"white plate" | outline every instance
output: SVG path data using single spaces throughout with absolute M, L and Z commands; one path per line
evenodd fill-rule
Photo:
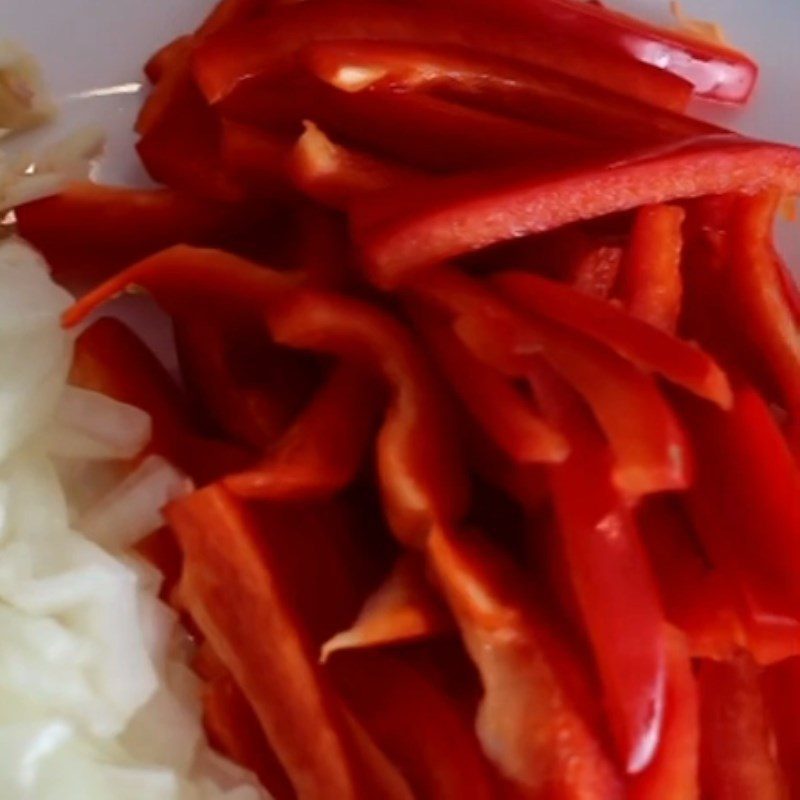
M 11 37 L 28 46 L 42 62 L 50 87 L 65 109 L 59 127 L 86 122 L 101 123 L 109 133 L 108 155 L 101 166 L 100 177 L 109 182 L 138 183 L 144 179 L 133 149 L 132 119 L 141 99 L 142 63 L 158 46 L 193 28 L 214 4 L 214 0 L 0 0 L 0 38 Z M 686 0 L 681 4 L 685 13 L 721 23 L 731 42 L 755 56 L 761 66 L 761 79 L 754 100 L 745 110 L 698 107 L 699 112 L 752 135 L 800 144 L 800 48 L 796 42 L 800 26 L 800 0 Z M 657 20 L 669 21 L 668 0 L 614 0 L 610 5 Z M 800 227 L 783 234 L 783 248 L 790 262 L 800 265 Z M 101 96 L 116 86 L 119 93 Z

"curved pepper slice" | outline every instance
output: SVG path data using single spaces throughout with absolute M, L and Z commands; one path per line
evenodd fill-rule
M 527 379 L 539 353 L 586 399 L 608 438 L 615 457 L 614 483 L 628 495 L 638 497 L 647 493 L 684 487 L 688 484 L 690 467 L 685 438 L 677 419 L 653 380 L 603 345 L 552 321 L 514 312 L 513 308 L 477 282 L 453 270 L 441 270 L 415 285 L 415 290 L 449 310 L 455 316 L 455 331 L 474 353 L 488 364 L 517 378 Z
M 418 800 L 494 800 L 499 796 L 491 768 L 481 751 L 473 730 L 445 692 L 417 666 L 404 661 L 400 655 L 371 651 L 361 651 L 336 658 L 328 666 L 350 707 L 382 748 L 402 770 Z
M 701 714 L 700 766 L 702 796 L 712 798 L 748 798 L 754 800 L 785 800 L 788 796 L 788 787 L 774 753 L 772 732 L 759 681 L 758 669 L 747 654 L 742 653 L 727 662 L 703 661 L 698 674 Z
M 642 207 L 637 213 L 626 258 L 623 286 L 624 302 L 630 314 L 656 327 L 672 333 L 676 330 L 681 310 L 682 288 L 681 268 L 682 238 L 682 226 L 686 212 L 678 206 L 655 205 Z
M 563 464 L 550 467 L 551 488 L 570 577 L 603 684 L 611 725 L 623 763 L 629 773 L 640 773 L 653 759 L 660 741 L 665 703 L 666 665 L 665 623 L 656 584 L 630 510 L 611 483 L 612 462 L 607 446 L 571 391 L 546 369 L 537 369 L 532 376 L 533 386 L 548 418 L 562 430 L 570 443 L 571 454 Z
M 93 311 L 117 295 L 134 287 L 146 290 L 169 313 L 177 316 L 240 319 L 244 309 L 257 314 L 266 306 L 302 280 L 302 275 L 295 273 L 281 273 L 220 250 L 179 245 L 159 252 L 122 271 L 85 295 L 66 311 L 62 319 L 64 325 L 70 327 L 82 321 Z
M 321 656 L 324 662 L 333 654 L 342 650 L 389 645 L 432 637 L 451 630 L 453 625 L 446 611 L 425 575 L 424 567 L 418 555 L 407 553 L 399 556 L 390 574 L 377 590 L 368 598 L 352 626 L 331 638 L 323 645 Z
M 220 157 L 223 165 L 246 189 L 248 193 L 260 198 L 271 197 L 285 190 L 285 165 L 291 146 L 290 140 L 254 126 L 223 119 L 221 125 Z
M 763 610 L 795 618 L 800 612 L 800 587 L 796 578 L 800 571 L 800 472 L 785 440 L 767 405 L 754 389 L 746 387 L 737 390 L 733 409 L 724 412 L 688 398 L 680 406 L 695 450 L 696 478 L 688 497 L 697 531 L 709 555 L 719 566 L 730 570 L 754 596 Z
M 44 254 L 57 276 L 72 275 L 102 279 L 148 255 L 175 244 L 206 244 L 238 230 L 253 213 L 239 205 L 224 204 L 165 189 L 135 189 L 105 186 L 87 182 L 76 182 L 65 187 L 59 194 L 20 206 L 15 211 L 20 234 Z
M 493 277 L 492 283 L 500 289 L 509 302 L 562 323 L 603 343 L 644 370 L 657 372 L 669 380 L 725 408 L 732 404 L 732 392 L 725 374 L 710 357 L 701 350 L 635 317 L 616 306 L 581 293 L 567 286 L 530 273 L 506 272 Z
M 578 292 L 603 299 L 608 299 L 613 291 L 619 275 L 623 257 L 623 249 L 619 246 L 608 244 L 600 244 L 589 247 L 572 258 L 568 273 L 569 282 Z
M 515 389 L 507 377 L 488 366 L 473 355 L 452 331 L 451 326 L 428 319 L 421 313 L 415 315 L 415 327 L 422 332 L 445 376 L 468 410 L 497 445 L 509 456 L 520 463 L 561 462 L 568 456 L 569 445 L 558 429 L 545 421 L 534 405 Z
M 336 696 L 317 665 L 278 577 L 280 573 L 255 521 L 233 496 L 215 485 L 173 503 L 165 512 L 181 544 L 185 560 L 179 596 L 197 625 L 245 695 L 299 795 L 310 800 L 334 797 L 364 800 L 371 797 L 412 799 L 411 793 L 404 780 L 355 721 L 337 703 Z
M 628 210 L 643 205 L 729 192 L 753 192 L 772 185 L 787 192 L 800 192 L 800 149 L 751 141 L 733 137 L 708 137 L 623 161 L 599 163 L 568 172 L 544 175 L 539 167 L 506 169 L 437 179 L 425 192 L 404 189 L 381 193 L 352 208 L 352 221 L 357 241 L 362 245 L 372 280 L 381 287 L 392 287 L 406 281 L 411 274 L 448 259 L 504 241 L 550 230 L 570 223 Z
M 360 368 L 345 363 L 335 368 L 325 384 L 283 436 L 268 451 L 263 459 L 245 472 L 229 475 L 222 482 L 233 493 L 246 497 L 286 501 L 327 497 L 343 489 L 353 481 L 366 456 L 382 405 L 382 394 L 374 379 Z
M 276 800 L 293 800 L 296 795 L 283 768 L 269 744 L 252 709 L 232 678 L 222 667 L 223 674 L 208 681 L 202 688 L 203 722 L 212 745 L 226 756 L 255 774 L 261 783 Z
M 406 6 L 354 1 L 324 0 L 310 4 L 303 3 L 277 8 L 259 20 L 205 40 L 195 54 L 194 69 L 198 82 L 211 104 L 223 100 L 249 80 L 279 78 L 294 66 L 295 53 L 313 41 L 336 39 L 387 40 L 462 45 L 547 67 L 557 64 L 560 71 L 635 97 L 679 110 L 684 109 L 691 87 L 682 80 L 656 69 L 596 48 L 588 49 L 581 43 L 533 30 L 520 31 L 498 25 L 480 15 L 472 16 L 460 10 L 458 15 L 433 8 L 417 9 Z
M 800 710 L 800 658 L 796 657 L 786 660 L 769 668 L 762 673 L 762 685 L 770 721 L 776 735 L 778 754 L 790 787 L 790 797 L 796 797 L 800 791 L 800 729 L 797 724 L 798 714 Z
M 628 800 L 699 800 L 699 757 L 700 729 L 698 688 L 685 638 L 681 632 L 670 627 L 667 632 L 667 680 L 664 722 L 660 745 L 653 761 L 645 771 L 631 779 L 628 791 Z
M 746 55 L 730 47 L 693 37 L 679 31 L 658 27 L 642 20 L 613 10 L 604 5 L 563 0 L 499 0 L 490 6 L 492 15 L 518 27 L 522 26 L 539 34 L 566 37 L 580 43 L 591 52 L 614 52 L 666 71 L 689 82 L 697 95 L 720 101 L 744 103 L 751 94 L 758 76 L 758 65 Z M 458 0 L 456 6 L 460 12 L 465 8 L 486 9 L 485 0 Z M 437 4 L 452 8 L 454 0 L 437 0 Z
M 400 540 L 416 546 L 424 542 L 434 522 L 455 520 L 463 514 L 466 501 L 466 487 L 442 390 L 424 357 L 404 327 L 387 314 L 367 304 L 339 295 L 304 290 L 293 293 L 267 312 L 267 322 L 276 341 L 294 347 L 332 354 L 364 363 L 383 376 L 391 388 L 392 396 L 377 442 L 377 467 L 390 524 Z
M 573 78 L 550 67 L 522 64 L 517 61 L 458 46 L 352 39 L 314 42 L 303 53 L 303 61 L 317 77 L 344 91 L 357 92 L 369 89 L 420 90 L 455 99 L 468 105 L 517 118 L 548 125 L 596 140 L 648 144 L 722 131 L 717 127 L 602 88 L 595 83 Z
M 785 408 L 795 420 L 800 420 L 800 329 L 784 287 L 781 266 L 772 241 L 772 230 L 781 195 L 777 190 L 754 196 L 740 198 L 735 205 L 730 225 L 730 271 L 727 279 L 734 309 L 738 315 L 744 336 L 758 348 L 759 355 L 780 388 Z
M 460 627 L 466 648 L 480 673 L 484 690 L 477 721 L 478 736 L 488 757 L 523 798 L 556 797 L 562 800 L 588 800 L 592 798 L 615 800 L 624 794 L 614 768 L 577 707 L 569 689 L 574 667 L 530 604 L 519 584 L 520 576 L 488 543 L 438 529 L 430 536 L 427 552 L 431 568 Z

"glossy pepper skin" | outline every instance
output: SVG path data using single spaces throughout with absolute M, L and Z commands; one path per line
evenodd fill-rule
M 370 276 L 377 285 L 388 288 L 407 282 L 412 275 L 438 263 L 507 240 L 548 231 L 573 222 L 628 210 L 643 205 L 729 192 L 751 192 L 773 185 L 789 193 L 800 190 L 800 153 L 793 148 L 750 141 L 737 137 L 705 137 L 671 148 L 612 163 L 600 163 L 554 174 L 544 174 L 540 168 L 503 170 L 442 179 L 430 187 L 424 199 L 417 193 L 395 191 L 376 196 L 353 209 L 352 222 L 355 236 L 362 245 Z
M 594 50 L 623 54 L 646 64 L 651 64 L 689 82 L 697 95 L 722 102 L 745 103 L 753 90 L 758 76 L 758 66 L 751 58 L 735 49 L 677 31 L 655 26 L 599 4 L 577 2 L 573 0 L 500 0 L 491 7 L 493 15 L 514 24 L 571 38 Z M 466 6 L 486 10 L 482 0 L 468 0 Z M 437 4 L 452 8 L 454 0 L 437 0 Z

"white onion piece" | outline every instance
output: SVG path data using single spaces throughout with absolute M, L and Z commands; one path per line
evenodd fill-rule
M 161 511 L 165 505 L 190 491 L 191 483 L 168 462 L 159 456 L 152 455 L 146 458 L 139 467 L 108 494 L 102 498 L 83 515 L 78 524 L 79 528 L 94 541 L 113 549 L 122 549 L 131 546 L 163 525 L 164 521 Z
M 95 460 L 128 460 L 133 458 L 145 447 L 151 436 L 151 423 L 149 415 L 141 410 L 97 392 L 69 386 L 65 389 L 57 406 L 53 422 L 46 432 L 47 453 L 61 458 Z

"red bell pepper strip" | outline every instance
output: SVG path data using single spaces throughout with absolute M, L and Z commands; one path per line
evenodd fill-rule
M 205 40 L 198 48 L 194 60 L 195 75 L 209 102 L 218 103 L 250 80 L 264 81 L 282 76 L 295 67 L 296 52 L 311 42 L 338 39 L 382 40 L 461 45 L 549 68 L 557 64 L 560 71 L 622 93 L 679 111 L 683 110 L 690 94 L 690 86 L 682 80 L 647 65 L 638 64 L 627 57 L 607 53 L 606 49 L 588 48 L 571 40 L 531 30 L 520 31 L 498 25 L 482 16 L 465 14 L 462 8 L 457 15 L 430 7 L 418 9 L 398 5 L 333 0 L 309 4 L 303 3 L 276 8 L 259 20 Z
M 293 294 L 267 312 L 267 320 L 275 341 L 294 347 L 332 354 L 364 363 L 383 377 L 389 385 L 392 396 L 377 442 L 377 469 L 390 525 L 401 541 L 415 545 L 423 543 L 434 523 L 459 519 L 465 509 L 465 481 L 459 461 L 455 437 L 442 390 L 428 364 L 404 327 L 387 314 L 359 301 L 329 293 L 316 293 L 306 289 Z
M 295 353 L 271 344 L 263 325 L 247 325 L 229 326 L 213 320 L 190 317 L 173 319 L 176 349 L 184 383 L 202 411 L 215 427 L 230 437 L 257 452 L 273 446 L 286 432 L 295 417 L 316 387 L 319 370 L 317 366 L 297 358 Z M 254 467 L 252 460 L 246 467 Z
M 342 290 L 361 278 L 352 260 L 351 248 L 346 221 L 339 214 L 316 203 L 299 202 L 294 209 L 295 245 L 290 258 L 292 268 L 299 270 L 307 276 L 308 283 L 317 288 Z
M 729 662 L 702 661 L 698 676 L 700 692 L 701 720 L 700 765 L 702 796 L 715 800 L 746 798 L 754 800 L 784 800 L 788 795 L 788 787 L 774 754 L 773 737 L 759 681 L 758 669 L 746 654 L 740 654 Z
M 664 70 L 689 82 L 699 96 L 727 102 L 745 103 L 751 93 L 758 77 L 758 66 L 746 55 L 732 48 L 700 39 L 680 32 L 655 26 L 637 18 L 614 11 L 603 5 L 565 0 L 500 0 L 490 6 L 492 17 L 541 35 L 557 36 L 581 43 L 590 52 L 612 52 Z M 461 12 L 465 9 L 488 10 L 484 0 L 459 1 L 455 6 Z M 437 0 L 437 5 L 454 8 L 453 0 Z
M 494 775 L 480 748 L 469 721 L 462 716 L 446 694 L 419 668 L 390 653 L 361 651 L 334 659 L 328 667 L 354 713 L 407 778 L 417 800 L 493 800 L 499 796 Z
M 103 318 L 96 321 L 77 338 L 70 380 L 76 385 L 106 394 L 120 401 L 140 408 L 150 415 L 152 423 L 152 437 L 144 453 L 159 453 L 202 484 L 234 469 L 242 469 L 249 460 L 249 455 L 233 445 L 201 437 L 193 426 L 189 408 L 170 375 L 156 357 L 136 335 L 122 323 L 112 318 Z
M 373 594 L 368 598 L 351 627 L 335 635 L 322 646 L 321 659 L 325 662 L 333 654 L 343 650 L 369 648 L 435 637 L 452 630 L 452 621 L 425 575 L 424 567 L 418 555 L 406 553 L 399 556 L 389 575 Z
M 78 300 L 63 316 L 63 324 L 68 327 L 78 324 L 92 312 L 117 295 L 135 287 L 146 290 L 169 314 L 179 317 L 241 320 L 243 312 L 262 313 L 264 308 L 302 280 L 299 274 L 281 273 L 220 250 L 198 248 L 179 245 L 159 252 L 121 272 Z
M 681 632 L 669 627 L 667 634 L 667 686 L 664 722 L 660 744 L 653 761 L 646 770 L 631 779 L 628 790 L 628 800 L 699 800 L 700 794 L 699 779 L 699 756 L 700 730 L 698 690 L 685 638 Z
M 336 703 L 335 694 L 318 667 L 279 579 L 280 569 L 260 533 L 259 527 L 240 502 L 216 485 L 189 496 L 171 505 L 165 512 L 184 550 L 185 563 L 180 596 L 191 616 L 245 695 L 299 796 L 306 798 L 412 798 L 408 785 L 356 722 Z M 287 528 L 283 534 L 289 536 L 296 532 Z
M 685 397 L 680 407 L 695 450 L 696 479 L 687 497 L 698 534 L 710 557 L 721 568 L 728 569 L 753 595 L 762 610 L 796 618 L 800 610 L 800 588 L 796 579 L 800 571 L 800 550 L 797 534 L 800 529 L 800 473 L 789 448 L 768 407 L 754 389 L 744 387 L 737 391 L 733 408 L 727 413 Z
M 457 46 L 385 41 L 333 40 L 312 43 L 303 53 L 303 61 L 318 78 L 344 91 L 357 92 L 370 89 L 420 90 L 451 98 L 472 106 L 568 131 L 591 139 L 647 144 L 721 132 L 720 128 L 602 88 L 595 83 L 577 79 L 545 67 L 530 65 Z
M 492 282 L 510 302 L 530 311 L 562 323 L 603 343 L 644 370 L 657 372 L 672 382 L 725 408 L 731 407 L 732 393 L 726 376 L 713 360 L 701 350 L 640 320 L 614 305 L 581 293 L 572 288 L 531 273 L 505 272 L 493 277 Z
M 800 729 L 797 724 L 798 714 L 800 710 L 800 658 L 794 657 L 766 669 L 762 674 L 762 685 L 771 724 L 774 730 L 779 759 L 789 783 L 789 797 L 796 797 L 800 791 Z
M 593 140 L 553 128 L 511 118 L 426 94 L 385 91 L 370 91 L 352 94 L 321 85 L 308 99 L 309 107 L 305 113 L 330 132 L 386 157 L 400 161 L 415 169 L 442 172 L 477 169 L 523 162 L 545 168 L 587 159 L 592 153 L 600 152 L 600 145 Z
M 676 418 L 652 379 L 600 343 L 551 321 L 516 312 L 498 296 L 483 288 L 480 284 L 453 270 L 439 270 L 415 286 L 415 290 L 447 309 L 455 318 L 455 331 L 480 360 L 516 378 L 527 379 L 539 353 L 585 398 L 608 438 L 615 457 L 614 482 L 625 494 L 635 497 L 652 492 L 686 487 L 689 480 L 689 466 L 685 438 Z
M 211 744 L 215 749 L 256 775 L 263 787 L 267 789 L 275 800 L 292 800 L 297 796 L 283 768 L 269 744 L 252 709 L 230 675 L 226 673 L 206 683 L 202 688 L 203 722 Z
M 155 181 L 197 196 L 228 201 L 242 200 L 246 193 L 234 176 L 226 169 L 221 156 L 221 130 L 218 118 L 208 106 L 192 80 L 187 68 L 180 70 L 176 69 L 176 76 L 168 75 L 156 86 L 150 99 L 143 108 L 137 124 L 141 137 L 137 143 L 136 149 L 144 167 Z
M 611 724 L 621 759 L 628 773 L 640 773 L 652 762 L 660 741 L 665 703 L 666 663 L 665 622 L 656 585 L 630 509 L 611 483 L 612 461 L 607 446 L 571 390 L 545 367 L 533 373 L 533 386 L 547 417 L 562 430 L 570 443 L 571 454 L 563 464 L 549 468 L 559 531 L 574 591 L 602 681 Z
M 294 187 L 314 200 L 338 209 L 346 209 L 353 198 L 374 191 L 400 185 L 410 180 L 418 179 L 422 176 L 410 169 L 346 147 L 332 141 L 312 122 L 305 121 L 304 132 L 298 139 L 289 156 L 287 169 Z
M 220 0 L 198 29 L 195 35 L 201 39 L 229 28 L 241 26 L 250 22 L 267 11 L 272 4 L 271 0 Z
M 305 500 L 331 496 L 345 488 L 354 480 L 366 457 L 382 406 L 382 394 L 373 377 L 346 362 L 334 369 L 326 383 L 281 438 L 267 452 L 260 462 L 244 472 L 227 476 L 223 482 L 231 492 L 245 497 L 275 500 Z
M 164 578 L 158 595 L 166 602 L 170 602 L 170 598 L 179 581 L 182 568 L 182 554 L 173 534 L 168 527 L 163 527 L 136 543 L 134 547 L 136 553 L 157 569 Z
M 485 364 L 471 353 L 454 333 L 447 322 L 441 323 L 421 312 L 414 315 L 415 328 L 422 333 L 444 375 L 471 415 L 501 450 L 519 463 L 561 462 L 568 456 L 569 445 L 558 429 L 545 421 L 532 402 L 516 389 L 508 378 Z
M 192 45 L 192 38 L 189 34 L 176 38 L 157 50 L 144 65 L 143 71 L 152 84 L 156 84 L 167 74 L 172 71 L 176 64 L 180 63 Z
M 87 182 L 76 182 L 67 186 L 59 194 L 15 208 L 19 233 L 44 254 L 58 277 L 64 276 L 99 279 L 105 278 L 136 261 L 166 247 L 181 243 L 192 244 L 210 244 L 226 235 L 235 234 L 254 217 L 253 211 L 239 206 L 208 201 L 168 189 L 134 189 L 104 186 Z
M 285 165 L 291 146 L 290 141 L 258 128 L 229 120 L 223 120 L 221 132 L 221 160 L 224 167 L 252 194 L 258 197 L 272 197 L 285 189 Z
M 772 243 L 772 227 L 781 196 L 777 190 L 750 197 L 742 197 L 736 204 L 730 226 L 730 273 L 728 278 L 734 311 L 737 315 L 745 337 L 757 348 L 760 358 L 780 388 L 784 407 L 794 420 L 800 420 L 800 329 L 783 286 L 782 270 Z
M 575 257 L 569 271 L 568 279 L 570 284 L 578 291 L 591 296 L 607 299 L 611 296 L 618 278 L 623 258 L 623 249 L 618 246 L 601 244 L 589 248 Z
M 706 137 L 690 143 L 614 163 L 603 163 L 545 177 L 537 166 L 527 171 L 519 167 L 439 179 L 424 192 L 395 190 L 372 197 L 352 210 L 355 236 L 362 245 L 372 280 L 381 287 L 392 287 L 407 280 L 410 274 L 448 259 L 507 240 L 551 230 L 567 224 L 651 204 L 729 192 L 752 192 L 772 186 L 790 193 L 800 191 L 800 149 L 731 138 Z
M 480 674 L 484 689 L 477 720 L 478 735 L 487 756 L 522 797 L 552 797 L 568 800 L 623 797 L 623 791 L 614 768 L 574 701 L 570 679 L 575 669 L 519 585 L 522 577 L 487 542 L 471 540 L 437 528 L 430 538 L 427 551 L 431 568 L 457 621 L 467 650 Z
M 676 206 L 654 205 L 641 208 L 637 213 L 626 258 L 622 293 L 625 305 L 630 314 L 656 327 L 671 333 L 675 332 L 681 310 L 682 288 L 681 265 L 682 241 L 682 226 L 685 216 L 684 210 Z

